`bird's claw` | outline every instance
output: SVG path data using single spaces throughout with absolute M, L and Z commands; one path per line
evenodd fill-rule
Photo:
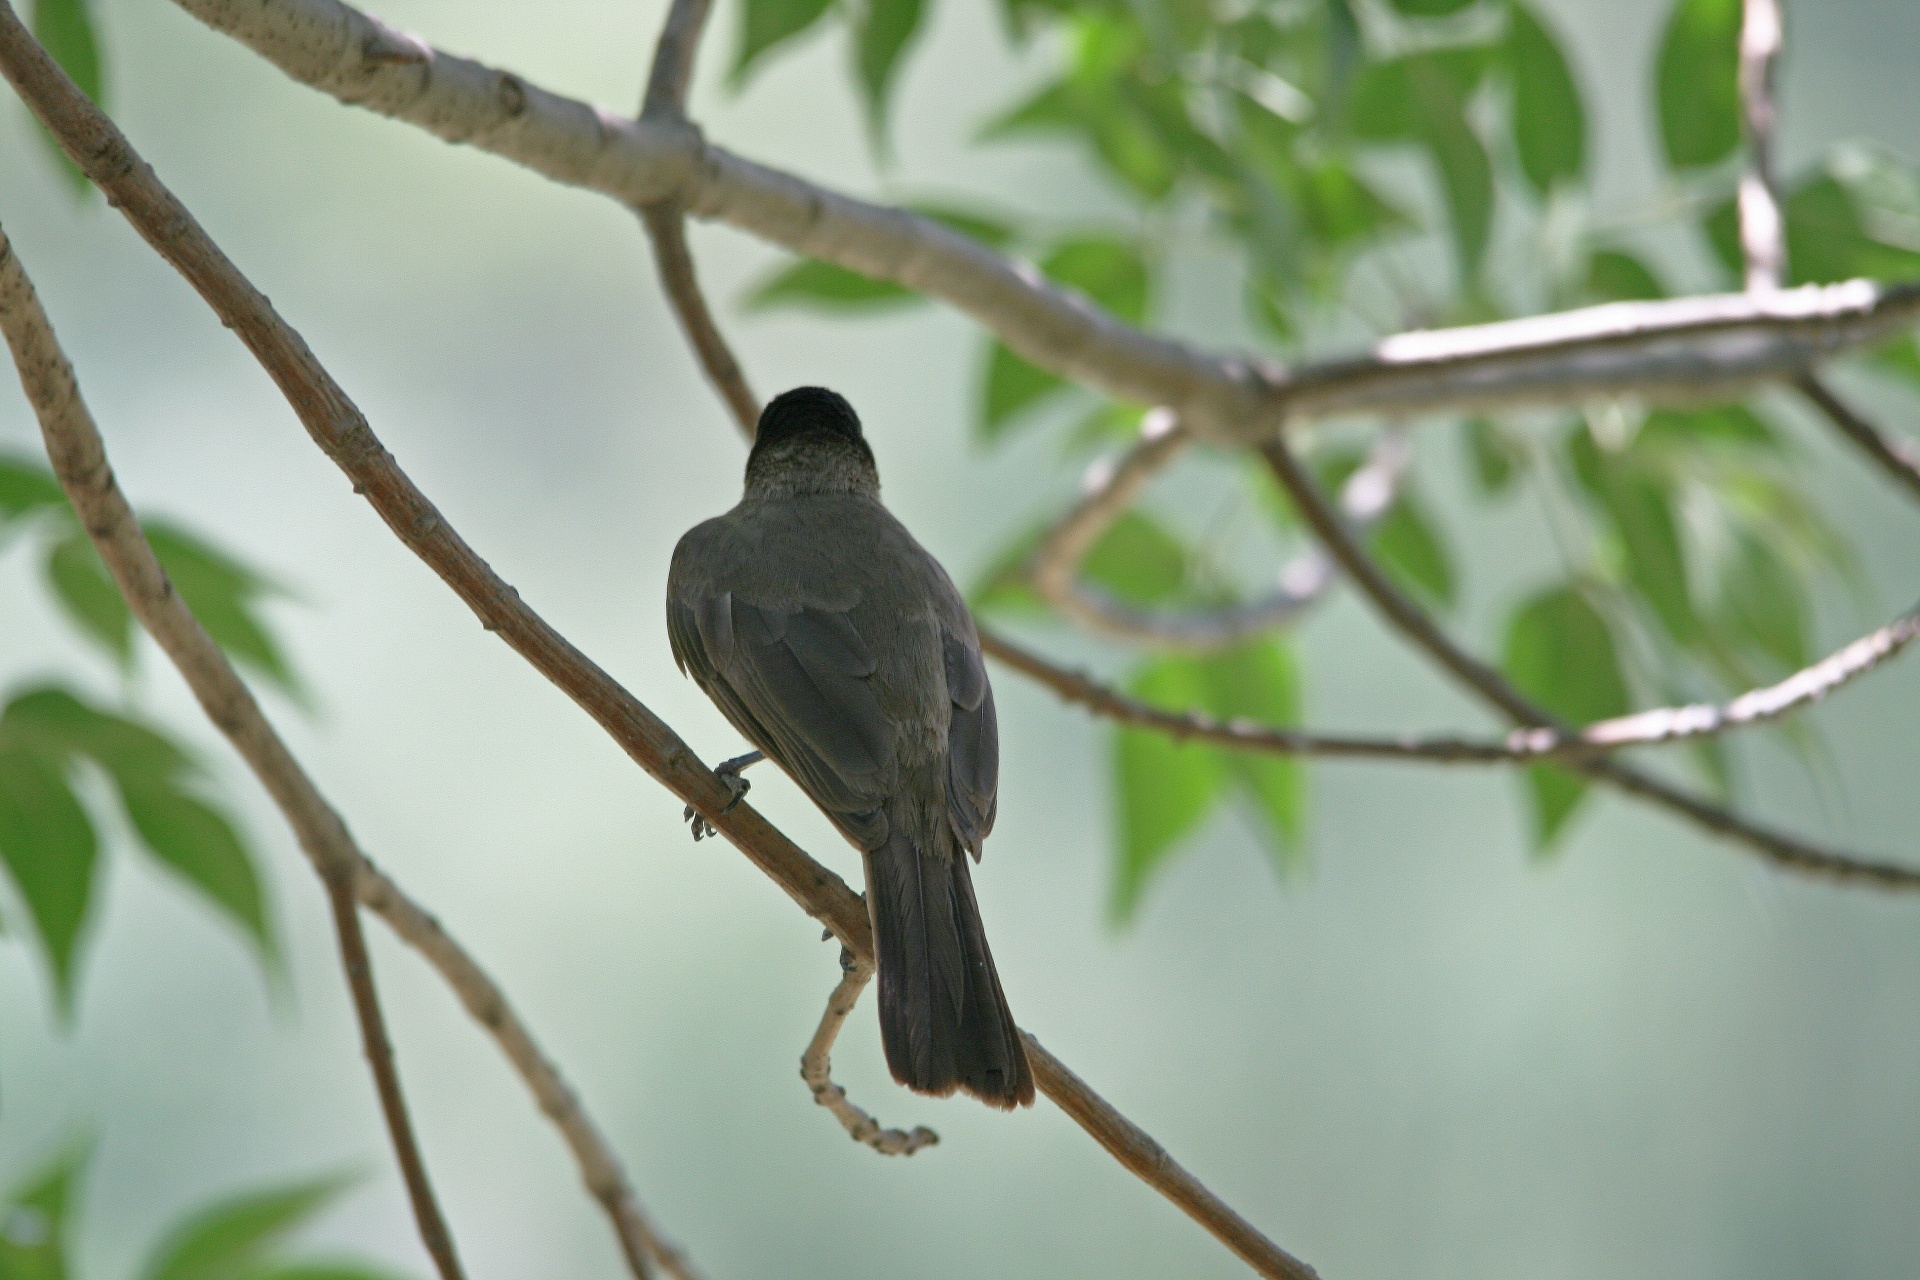
M 746 756 L 724 762 L 715 769 L 715 776 L 730 790 L 731 798 L 719 811 L 723 814 L 729 812 L 741 802 L 751 788 L 751 782 L 740 773 L 747 765 L 758 761 L 761 757 L 756 752 Z M 690 804 L 683 809 L 683 820 L 689 822 L 695 842 L 719 834 L 716 828 Z

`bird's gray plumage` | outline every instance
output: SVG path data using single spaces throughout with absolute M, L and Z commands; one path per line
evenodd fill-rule
M 829 392 L 803 388 L 770 404 L 749 466 L 746 495 L 734 509 L 689 531 L 676 547 L 669 579 L 668 626 L 674 655 L 742 734 L 789 772 L 864 856 L 878 958 L 883 1043 L 895 1078 L 923 1092 L 946 1093 L 958 1087 L 1003 1107 L 1032 1101 L 1032 1077 L 980 926 L 966 855 L 977 858 L 995 819 L 999 748 L 993 700 L 971 615 L 945 571 L 881 505 L 871 461 L 850 408 Z M 851 424 L 816 420 L 842 411 Z

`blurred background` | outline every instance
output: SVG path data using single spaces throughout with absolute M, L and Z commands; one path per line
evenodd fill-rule
M 1910 1275 L 1920 1242 L 1920 902 L 1780 878 L 1749 858 L 1611 797 L 1591 806 L 1550 863 L 1530 861 L 1514 778 L 1494 770 L 1315 765 L 1309 876 L 1284 886 L 1230 808 L 1156 881 L 1131 928 L 1106 923 L 1112 831 L 1106 727 L 996 669 L 1004 739 L 1001 819 L 976 883 L 1010 1001 L 1024 1024 L 1227 1200 L 1329 1278 Z M 837 972 L 837 947 L 728 845 L 690 841 L 676 802 L 477 622 L 351 493 L 236 342 L 98 197 L 79 208 L 14 101 L 0 105 L 0 214 L 55 318 L 135 504 L 198 528 L 295 587 L 274 622 L 317 693 L 317 715 L 277 699 L 269 709 L 368 849 L 490 967 L 611 1136 L 657 1221 L 711 1276 L 1240 1275 L 1241 1265 L 1046 1104 L 1016 1116 L 909 1096 L 888 1082 L 868 1002 L 838 1046 L 835 1075 L 885 1123 L 937 1127 L 942 1145 L 905 1162 L 859 1148 L 809 1099 L 795 1066 Z M 743 450 L 660 300 L 636 219 L 613 204 L 318 96 L 160 0 L 99 0 L 115 116 L 161 174 L 314 347 L 442 512 L 530 603 L 714 760 L 741 744 L 669 656 L 661 608 L 669 551 L 682 530 L 734 502 Z M 35 949 L 0 945 L 0 1185 L 79 1132 L 97 1140 L 80 1249 L 86 1277 L 124 1277 L 185 1208 L 244 1185 L 344 1168 L 368 1175 L 311 1239 L 426 1276 L 363 1066 L 319 889 L 259 791 L 150 651 L 132 703 L 202 746 L 264 856 L 291 963 L 287 992 L 270 993 L 237 932 L 123 847 L 110 856 L 73 1027 L 58 1029 Z M 969 323 L 936 306 L 850 324 L 799 314 L 742 315 L 737 301 L 781 256 L 726 229 L 696 228 L 694 250 L 758 391 L 819 381 L 846 391 L 867 418 L 892 507 L 964 583 L 1018 525 L 1063 502 L 1072 482 L 1036 433 L 989 454 L 970 442 L 980 345 Z M 970 149 L 974 128 L 1034 78 L 985 5 L 944 4 L 900 85 L 892 169 L 874 169 L 836 35 L 807 44 L 734 99 L 719 91 L 738 9 L 720 4 L 694 105 L 715 140 L 841 188 L 889 196 L 980 196 L 1075 225 L 1121 208 L 1076 154 L 1041 146 Z M 435 977 L 370 924 L 401 1061 L 441 1197 L 474 1277 L 615 1276 L 613 1243 L 554 1134 Z M 1901 664 L 1816 711 L 1846 784 L 1825 798 L 1779 748 L 1749 751 L 1751 805 L 1772 820 L 1870 852 L 1914 857 L 1920 667 Z M 1795 7 L 1783 87 L 1787 165 L 1848 134 L 1920 153 L 1920 10 L 1906 0 Z M 663 4 L 384 0 L 390 22 L 617 111 L 635 104 Z M 1309 723 L 1358 729 L 1484 728 L 1486 719 L 1342 596 L 1302 631 Z M 1596 104 L 1600 209 L 1630 216 L 1653 190 L 1646 78 L 1664 3 L 1546 3 Z M 1462 637 L 1490 652 L 1497 609 L 1536 578 L 1549 554 L 1527 508 L 1472 503 L 1451 433 L 1428 433 L 1420 462 L 1466 573 Z M 1876 621 L 1914 599 L 1920 525 L 1875 474 L 1808 431 L 1823 503 L 1864 551 Z M 120 675 L 70 640 L 25 555 L 0 553 L 0 686 L 57 676 L 116 700 Z M 1222 347 L 1252 343 L 1226 271 L 1199 249 L 1165 310 L 1169 327 Z M 763 774 L 752 799 L 819 857 L 856 879 L 859 862 L 784 779 Z M 0 379 L 0 448 L 38 448 L 12 377 Z M 1863 614 L 1822 617 L 1822 651 L 1857 632 Z M 1918 406 L 1886 397 L 1875 406 L 1905 430 Z

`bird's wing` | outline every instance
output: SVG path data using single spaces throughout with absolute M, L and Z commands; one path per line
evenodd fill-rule
M 728 592 L 719 595 L 669 599 L 669 632 L 675 659 L 700 682 L 732 722 L 797 779 L 808 794 L 866 848 L 885 840 L 887 822 L 881 808 L 894 783 L 894 730 L 870 683 L 879 663 L 846 613 L 808 605 L 789 612 L 747 604 Z
M 961 844 L 978 859 L 984 842 L 994 823 L 997 807 L 998 743 L 995 703 L 976 636 L 960 636 L 943 626 L 942 635 L 946 680 L 952 705 L 948 739 L 948 796 L 950 820 Z

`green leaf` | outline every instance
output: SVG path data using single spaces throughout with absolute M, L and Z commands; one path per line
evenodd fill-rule
M 750 312 L 784 305 L 853 312 L 873 311 L 925 301 L 924 296 L 893 282 L 869 277 L 830 263 L 806 258 L 779 270 L 753 289 L 745 303 Z
M 209 635 L 228 656 L 251 668 L 297 699 L 305 698 L 303 687 L 257 613 L 258 601 L 281 590 L 261 575 L 174 524 L 148 520 L 141 525 L 154 552 L 180 596 Z
M 1582 180 L 1585 170 L 1585 122 L 1580 92 L 1558 44 L 1529 8 L 1515 0 L 1511 3 L 1504 55 L 1512 79 L 1514 136 L 1523 174 L 1540 195 L 1548 194 L 1556 182 Z
M 70 1243 L 78 1184 L 91 1151 L 87 1143 L 74 1143 L 31 1175 L 0 1204 L 0 1280 L 69 1280 L 67 1252 Z
M 1464 421 L 1462 429 L 1474 469 L 1474 475 L 1481 492 L 1489 496 L 1495 496 L 1505 491 L 1512 483 L 1516 469 L 1525 459 L 1521 446 L 1509 436 L 1500 425 L 1490 420 L 1477 418 Z
M 925 10 L 925 0 L 868 0 L 856 18 L 854 36 L 858 76 L 872 130 L 876 138 L 883 136 L 887 117 L 891 92 L 901 59 L 921 27 Z
M 1681 645 L 1697 645 L 1703 632 L 1693 607 L 1687 565 L 1673 511 L 1674 496 L 1665 479 L 1649 466 L 1637 465 L 1637 458 L 1606 453 L 1597 445 L 1591 430 L 1574 432 L 1569 441 L 1576 473 L 1605 515 L 1622 549 L 1629 583 L 1648 604 L 1669 635 Z
M 1799 670 L 1810 663 L 1808 605 L 1796 576 L 1765 541 L 1743 531 L 1736 536 L 1734 550 L 1721 567 L 1718 618 L 1727 632 L 1740 642 L 1765 654 L 1788 670 Z
M 1594 252 L 1589 261 L 1586 291 L 1602 302 L 1656 300 L 1666 297 L 1665 291 L 1652 271 L 1640 258 L 1621 250 L 1602 250 Z
M 97 104 L 104 104 L 102 64 L 96 37 L 85 0 L 34 0 L 33 29 L 35 37 L 87 97 Z M 41 135 L 79 194 L 85 196 L 90 186 L 88 179 L 54 139 L 41 128 Z
M 67 508 L 67 500 L 56 479 L 45 465 L 27 457 L 0 455 L 0 523 L 44 510 L 63 510 Z
M 1779 454 L 1785 450 L 1776 432 L 1746 406 L 1739 404 L 1725 404 L 1698 409 L 1660 409 L 1649 413 L 1635 439 L 1634 451 L 1696 452 L 1713 448 L 1738 451 Z
M 143 1271 L 144 1280 L 249 1280 L 286 1236 L 331 1202 L 350 1184 L 351 1179 L 334 1177 L 263 1191 L 243 1193 L 204 1208 L 173 1229 L 159 1245 Z
M 0 861 L 5 863 L 44 947 L 54 981 L 56 1002 L 63 1013 L 71 1013 L 75 964 L 90 902 L 97 848 L 95 831 L 58 766 L 37 752 L 10 742 L 0 742 Z
M 1694 168 L 1715 164 L 1730 155 L 1740 143 L 1742 130 L 1738 94 L 1738 43 L 1742 14 L 1741 0 L 1678 0 L 1670 17 L 1658 55 L 1656 75 L 1659 122 L 1666 160 L 1672 168 Z
M 1463 115 L 1439 115 L 1428 120 L 1424 132 L 1425 143 L 1441 175 L 1463 277 L 1472 277 L 1477 273 L 1491 236 L 1495 197 L 1492 165 L 1486 149 Z
M 1183 543 L 1154 519 L 1136 510 L 1130 510 L 1112 525 L 1082 563 L 1082 578 L 1101 587 L 1128 604 L 1147 605 L 1166 603 L 1182 596 L 1190 554 Z
M 1565 585 L 1545 590 L 1521 604 L 1509 624 L 1504 665 L 1506 674 L 1525 695 L 1562 719 L 1578 725 L 1627 713 L 1630 701 L 1610 630 L 1602 617 L 1575 586 Z M 1584 795 L 1586 783 L 1555 766 L 1533 766 L 1527 773 L 1534 806 L 1536 846 L 1544 852 L 1562 830 Z
M 1396 580 L 1430 605 L 1450 607 L 1455 599 L 1455 577 L 1450 556 L 1413 492 L 1405 490 L 1372 531 L 1368 545 Z
M 830 0 L 745 0 L 740 43 L 729 79 L 730 85 L 737 89 L 744 83 L 754 66 L 763 56 L 806 31 L 822 18 L 830 6 Z
M 1137 326 L 1145 321 L 1148 307 L 1150 284 L 1147 267 L 1136 245 L 1108 237 L 1087 237 L 1061 243 L 1041 262 L 1041 268 L 1052 280 L 1081 292 L 1120 319 Z
M 1019 418 L 1053 393 L 1068 386 L 1065 380 L 1026 361 L 997 340 L 991 343 L 985 375 L 979 433 L 988 441 L 996 440 Z
M 87 756 L 104 768 L 121 788 L 166 784 L 192 770 L 194 761 L 186 751 L 160 733 L 138 723 L 89 706 L 68 691 L 55 687 L 34 687 L 15 695 L 0 714 L 0 738 L 26 746 L 63 765 L 74 756 Z
M 1221 793 L 1227 772 L 1218 752 L 1198 743 L 1178 742 L 1161 733 L 1124 728 L 1116 730 L 1116 785 L 1120 827 L 1119 860 L 1111 904 L 1111 917 L 1120 924 L 1132 919 L 1148 880 L 1162 867 L 1175 846 L 1198 827 Z M 1209 681 L 1195 659 L 1176 655 L 1149 661 L 1128 684 L 1133 695 L 1160 707 L 1182 710 L 1204 705 L 1210 693 Z
M 248 1273 L 244 1280 L 405 1280 L 399 1274 L 373 1264 L 349 1262 L 323 1263 L 298 1263 L 265 1267 Z
M 133 663 L 133 616 L 88 537 L 77 527 L 51 546 L 44 566 L 48 582 L 67 615 L 84 636 L 102 646 L 124 669 Z
M 1490 236 L 1494 209 L 1494 189 L 1491 159 L 1465 116 L 1466 104 L 1485 70 L 1484 49 L 1452 48 L 1409 56 L 1367 66 L 1356 81 L 1349 108 L 1349 124 L 1362 139 L 1421 143 L 1437 168 L 1464 277 L 1476 275 Z
M 1878 371 L 1900 379 L 1915 388 L 1920 388 L 1920 345 L 1912 335 L 1907 335 L 1878 349 L 1871 356 L 1872 367 Z
M 1440 17 L 1457 13 L 1472 4 L 1475 0 L 1392 0 L 1393 8 L 1403 15 L 1411 17 Z
M 277 961 L 277 952 L 267 916 L 261 883 L 245 846 L 225 816 L 195 796 L 164 786 L 122 787 L 122 798 L 135 830 L 152 854 L 241 926 L 269 966 Z
M 1228 721 L 1241 718 L 1267 726 L 1296 726 L 1301 720 L 1300 678 L 1293 652 L 1278 641 L 1259 641 L 1219 652 L 1201 660 L 1207 695 L 1200 705 L 1216 718 Z M 1306 784 L 1303 768 L 1297 758 L 1269 753 L 1217 750 L 1217 755 L 1260 815 L 1276 870 L 1286 877 L 1303 869 Z

